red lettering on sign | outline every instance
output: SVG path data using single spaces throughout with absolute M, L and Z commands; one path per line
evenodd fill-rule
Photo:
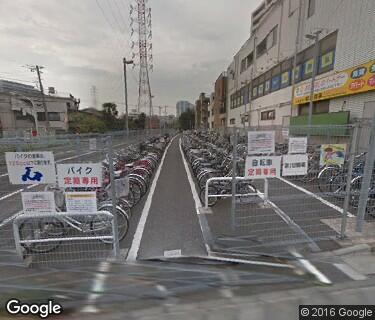
M 364 87 L 365 83 L 366 82 L 362 79 L 357 79 L 359 80 L 356 80 L 351 83 L 350 82 L 349 88 L 350 90 L 355 91 L 360 89 Z
M 261 175 L 262 173 L 261 168 L 257 169 L 256 170 L 256 175 Z
M 374 87 L 375 85 L 375 75 L 373 75 L 373 76 L 369 78 L 367 83 L 369 84 L 367 85 Z
M 87 184 L 85 185 L 89 184 L 89 178 L 87 177 L 83 177 L 82 180 L 82 184 Z
M 79 185 L 80 183 L 80 177 L 73 177 L 73 184 L 75 185 Z
M 248 176 L 254 176 L 254 169 L 248 169 Z
M 69 177 L 65 177 L 64 180 L 64 184 L 69 185 L 67 184 L 72 184 L 72 179 Z
M 271 168 L 270 171 L 270 175 L 276 176 L 276 168 Z
M 99 183 L 98 177 L 91 177 L 91 184 L 94 185 L 98 185 Z
M 268 175 L 269 173 L 269 169 L 268 168 L 264 168 L 263 171 L 263 172 L 264 175 Z

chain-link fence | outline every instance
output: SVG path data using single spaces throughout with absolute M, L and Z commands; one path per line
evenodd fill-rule
M 119 244 L 127 234 L 131 220 L 131 210 L 145 193 L 161 154 L 168 141 L 166 137 L 174 131 L 168 129 L 143 131 L 118 132 L 108 134 L 62 135 L 43 137 L 0 139 L 1 154 L 0 159 L 0 252 L 4 263 L 18 256 L 17 261 L 48 264 L 78 262 L 101 260 L 110 257 L 120 258 Z
M 232 171 L 222 175 L 229 177 L 247 177 L 250 181 L 240 180 L 230 186 L 228 182 L 212 182 L 204 189 L 210 200 L 215 218 L 207 216 L 217 247 L 223 250 L 252 253 L 281 254 L 298 245 L 315 251 L 337 247 L 336 239 L 358 236 L 361 224 L 371 225 L 375 201 L 375 194 L 372 176 L 374 162 L 371 141 L 372 132 L 371 123 L 362 122 L 344 126 L 314 126 L 310 128 L 305 126 L 244 128 L 234 128 L 218 134 L 231 141 Z M 220 193 L 233 195 L 229 199 L 225 196 L 220 197 Z M 217 133 L 211 133 L 212 138 Z

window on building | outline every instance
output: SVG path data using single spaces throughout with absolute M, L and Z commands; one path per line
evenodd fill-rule
M 253 62 L 253 52 L 252 52 L 247 56 L 246 60 L 247 67 L 248 69 Z
M 302 76 L 304 80 L 310 78 L 312 75 L 314 67 L 314 59 L 312 58 L 306 61 L 305 61 L 303 65 Z
M 267 37 L 266 37 L 257 45 L 256 50 L 256 54 L 257 58 L 258 58 L 264 54 L 267 50 Z
M 252 97 L 253 99 L 257 97 L 258 91 L 258 87 L 256 86 L 252 88 Z
M 230 124 L 233 124 L 231 125 L 235 124 L 235 118 L 231 118 L 230 120 Z
M 270 110 L 262 112 L 261 113 L 261 120 L 274 120 L 275 118 L 275 110 Z
M 263 83 L 259 85 L 258 88 L 258 96 L 263 96 L 264 94 L 264 83 Z
M 308 9 L 307 16 L 308 18 L 312 16 L 313 14 L 314 16 L 315 10 L 315 0 L 308 0 Z
M 280 89 L 281 75 L 279 74 L 280 75 L 273 76 L 271 80 L 271 91 L 276 91 Z
M 313 114 L 329 113 L 329 100 L 324 100 L 322 101 L 318 101 L 313 103 L 313 111 L 312 109 Z M 299 115 L 308 115 L 309 113 L 309 103 L 307 103 L 299 106 Z
M 272 47 L 276 45 L 277 41 L 277 32 L 278 26 L 275 26 L 268 35 L 267 38 L 267 50 L 271 49 Z
M 48 117 L 49 121 L 61 121 L 60 116 L 61 115 L 57 112 L 48 112 Z M 38 121 L 46 121 L 45 113 L 43 112 L 38 112 L 37 115 Z
M 34 119 L 32 115 L 28 114 L 23 114 L 23 112 L 21 111 L 14 111 L 15 116 L 16 120 L 27 120 L 34 121 Z
M 281 88 L 284 88 L 290 85 L 291 81 L 291 72 L 289 69 L 288 71 L 284 71 L 281 75 Z
M 320 74 L 332 70 L 334 66 L 334 60 L 335 54 L 334 50 L 332 50 L 322 55 L 319 59 L 319 68 L 318 73 Z
M 243 73 L 246 69 L 246 58 L 242 59 L 241 62 L 240 73 Z

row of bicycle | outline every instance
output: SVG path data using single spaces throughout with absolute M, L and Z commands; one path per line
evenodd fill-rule
M 342 201 L 347 193 L 350 195 L 350 205 L 356 209 L 358 206 L 364 172 L 366 153 L 362 153 L 355 156 L 351 179 L 350 193 L 346 192 L 347 181 L 348 177 L 348 167 L 349 161 L 345 160 L 343 165 L 328 165 L 322 166 L 320 162 L 320 145 L 308 146 L 307 153 L 308 159 L 307 174 L 300 176 L 292 176 L 288 178 L 304 185 L 313 192 L 318 193 L 325 197 L 332 197 Z M 203 205 L 205 201 L 205 187 L 208 179 L 214 177 L 231 177 L 233 168 L 232 164 L 233 148 L 230 142 L 230 136 L 221 136 L 215 132 L 201 131 L 184 133 L 182 144 L 200 190 L 200 197 Z M 236 176 L 244 176 L 244 171 L 247 152 L 247 148 L 246 139 L 239 138 L 236 147 Z M 209 185 L 209 194 L 226 194 L 231 193 L 231 182 L 229 180 L 222 182 L 214 182 Z M 367 201 L 367 210 L 370 214 L 375 208 L 375 179 L 372 178 Z M 236 194 L 250 193 L 257 189 L 251 181 L 239 181 L 237 188 Z M 285 145 L 281 144 L 276 144 L 276 155 L 282 155 L 285 150 Z M 213 197 L 209 199 L 209 205 L 215 204 L 220 197 L 217 198 Z
M 114 172 L 114 181 L 110 175 L 110 160 L 107 154 L 102 162 L 103 182 L 101 188 L 70 188 L 62 189 L 55 185 L 46 185 L 45 190 L 54 192 L 56 207 L 56 212 L 67 212 L 65 192 L 76 192 L 95 191 L 97 200 L 97 212 L 116 212 L 119 241 L 123 240 L 128 232 L 132 215 L 132 209 L 137 205 L 148 190 L 154 173 L 171 136 L 167 135 L 151 138 L 141 143 L 130 145 L 116 151 L 113 158 Z M 52 217 L 40 219 L 36 222 L 32 219 L 23 221 L 19 228 L 20 238 L 30 240 L 27 245 L 22 244 L 28 253 L 46 253 L 54 250 L 62 244 L 60 240 L 73 231 L 79 234 L 90 235 L 98 235 L 99 240 L 106 243 L 113 241 L 99 235 L 110 234 L 112 229 L 112 222 L 101 215 L 88 214 L 75 217 L 56 214 Z M 111 179 L 115 184 L 117 189 L 117 182 L 121 180 L 126 182 L 126 192 L 121 194 L 116 190 L 116 210 L 113 210 L 112 191 Z M 40 239 L 53 239 L 57 241 L 36 241 Z

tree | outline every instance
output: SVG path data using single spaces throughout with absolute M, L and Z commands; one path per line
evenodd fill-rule
M 194 128 L 195 118 L 195 114 L 193 110 L 189 110 L 188 108 L 188 110 L 182 113 L 179 118 L 178 121 L 180 129 L 185 130 L 192 129 Z
M 89 114 L 81 112 L 77 112 L 69 114 L 69 131 L 75 133 L 79 132 L 83 134 L 86 133 L 104 133 L 107 129 L 105 122 L 101 119 L 96 116 Z
M 134 120 L 135 127 L 139 129 L 145 129 L 146 119 L 146 114 L 142 112 L 142 113 L 138 115 L 138 118 Z
M 102 107 L 103 119 L 108 129 L 110 129 L 114 130 L 123 129 L 120 125 L 120 121 L 118 118 L 118 112 L 116 103 L 108 102 L 102 105 Z

